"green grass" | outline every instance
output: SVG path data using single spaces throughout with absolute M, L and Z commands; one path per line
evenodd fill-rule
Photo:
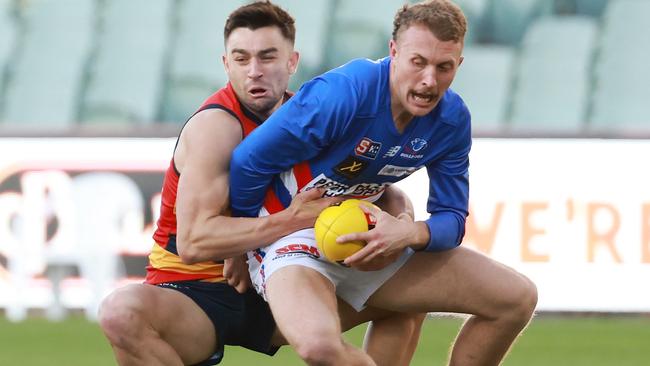
M 650 317 L 569 317 L 543 316 L 535 319 L 516 345 L 503 365 L 510 366 L 524 365 L 529 366 L 546 365 L 633 366 L 649 364 L 650 358 Z M 89 365 L 98 366 L 115 364 L 110 349 L 97 325 L 80 318 L 73 318 L 60 323 L 51 323 L 42 319 L 33 319 L 15 324 L 0 318 L 0 365 L 60 365 L 73 366 Z M 453 318 L 436 318 L 425 322 L 419 346 L 411 365 L 444 365 L 448 349 L 461 322 Z M 291 348 L 285 347 L 273 358 L 235 347 L 227 347 L 223 366 L 266 365 L 302 365 Z M 359 326 L 346 334 L 347 339 L 356 344 L 360 344 L 365 328 Z

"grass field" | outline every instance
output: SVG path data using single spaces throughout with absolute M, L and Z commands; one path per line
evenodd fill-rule
M 650 364 L 650 317 L 571 317 L 541 316 L 536 318 L 506 360 L 504 365 L 545 366 L 553 365 L 590 366 L 637 366 Z M 32 319 L 15 325 L 0 318 L 0 365 L 39 366 L 43 365 L 82 366 L 114 365 L 111 351 L 97 325 L 80 318 L 73 318 L 61 323 L 51 323 L 41 319 Z M 451 318 L 437 318 L 426 320 L 418 349 L 411 365 L 444 365 L 448 347 L 460 324 L 460 320 Z M 268 365 L 286 366 L 302 364 L 291 350 L 285 347 L 273 358 L 234 347 L 228 347 L 222 366 Z M 360 344 L 365 328 L 359 327 L 345 334 L 352 343 Z

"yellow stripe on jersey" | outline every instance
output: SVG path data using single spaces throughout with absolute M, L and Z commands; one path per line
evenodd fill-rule
M 157 243 L 154 243 L 153 247 L 149 256 L 149 260 L 151 267 L 168 272 L 172 272 L 196 276 L 197 275 L 206 275 L 206 278 L 202 279 L 203 281 L 216 282 L 223 281 L 223 264 L 209 261 L 193 264 L 187 264 L 183 263 L 180 257 L 166 250 Z

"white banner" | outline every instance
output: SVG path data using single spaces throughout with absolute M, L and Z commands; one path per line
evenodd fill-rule
M 464 245 L 473 247 L 529 276 L 539 286 L 539 310 L 560 311 L 650 312 L 650 294 L 647 283 L 650 278 L 650 188 L 650 176 L 642 162 L 650 153 L 650 141 L 585 140 L 475 139 L 471 157 L 471 209 Z M 85 308 L 91 318 L 102 297 L 113 288 L 130 281 L 141 281 L 146 257 L 152 243 L 152 226 L 157 218 L 163 172 L 168 166 L 175 139 L 144 139 L 59 138 L 55 139 L 0 139 L 0 305 L 11 319 L 23 319 L 30 308 L 46 309 L 51 317 L 56 318 L 69 308 Z M 419 219 L 425 219 L 428 184 L 424 168 L 398 184 L 411 195 Z
M 174 139 L 104 139 L 100 138 L 28 139 L 0 139 L 0 307 L 5 308 L 7 317 L 13 320 L 25 319 L 29 308 L 46 309 L 48 317 L 60 319 L 68 308 L 83 308 L 90 319 L 95 317 L 98 304 L 109 291 L 129 280 L 142 281 L 146 256 L 152 245 L 151 232 L 158 215 L 162 178 L 173 149 Z M 129 267 L 134 267 L 133 258 L 138 263 L 135 277 Z
M 470 181 L 470 215 L 467 222 L 464 245 L 473 247 L 529 276 L 539 287 L 539 310 L 559 311 L 650 312 L 650 172 L 643 162 L 650 154 L 650 141 L 636 140 L 475 139 L 471 154 Z M 418 220 L 427 219 L 426 202 L 428 194 L 428 180 L 426 171 L 422 170 L 398 184 L 412 197 Z

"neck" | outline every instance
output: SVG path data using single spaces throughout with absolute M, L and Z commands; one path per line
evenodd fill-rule
M 393 100 L 391 103 L 391 109 L 393 121 L 398 132 L 402 133 L 413 119 L 415 117 L 407 111 L 398 101 Z

